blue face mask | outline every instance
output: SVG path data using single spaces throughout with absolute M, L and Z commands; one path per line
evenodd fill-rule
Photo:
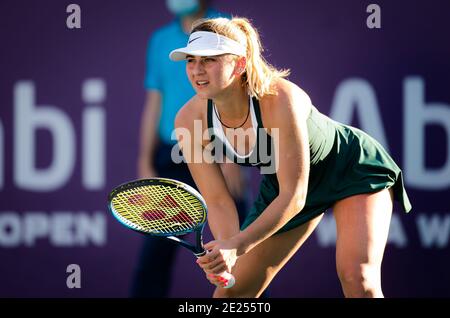
M 197 0 L 166 0 L 166 5 L 170 12 L 174 14 L 176 16 L 181 17 L 189 15 L 194 13 L 198 11 L 199 7 L 199 1 Z

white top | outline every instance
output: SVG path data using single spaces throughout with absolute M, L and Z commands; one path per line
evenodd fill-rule
M 243 160 L 251 156 L 253 152 L 256 147 L 257 140 L 255 138 L 255 145 L 252 149 L 249 154 L 243 156 L 238 154 L 232 146 L 226 137 L 222 125 L 217 116 L 217 111 L 216 106 L 213 102 L 214 109 L 212 113 L 214 135 L 221 140 L 221 141 L 225 146 L 228 152 L 232 153 L 238 158 Z M 249 96 L 250 102 L 249 100 L 250 108 L 250 114 L 252 123 L 252 127 L 256 138 L 257 138 L 257 132 L 258 124 L 257 122 L 252 98 Z

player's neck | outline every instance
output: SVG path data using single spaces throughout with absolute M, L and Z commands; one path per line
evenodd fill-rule
M 226 119 L 233 120 L 237 120 L 241 119 L 247 115 L 248 111 L 248 95 L 245 89 L 230 89 L 224 94 L 213 99 L 215 105 L 220 114 L 221 118 Z

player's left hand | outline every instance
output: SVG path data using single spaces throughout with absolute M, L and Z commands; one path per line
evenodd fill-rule
M 208 274 L 219 275 L 225 271 L 230 273 L 236 262 L 237 258 L 237 249 L 228 241 L 215 240 L 211 241 L 204 245 L 204 248 L 209 251 L 208 253 L 203 256 L 198 258 L 197 262 L 202 269 Z

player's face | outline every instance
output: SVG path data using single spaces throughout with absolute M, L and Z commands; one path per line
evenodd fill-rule
M 237 67 L 237 61 L 236 56 L 229 54 L 205 57 L 199 56 L 187 56 L 186 72 L 191 84 L 199 97 L 211 99 L 218 95 L 235 82 L 239 76 L 236 71 Z

